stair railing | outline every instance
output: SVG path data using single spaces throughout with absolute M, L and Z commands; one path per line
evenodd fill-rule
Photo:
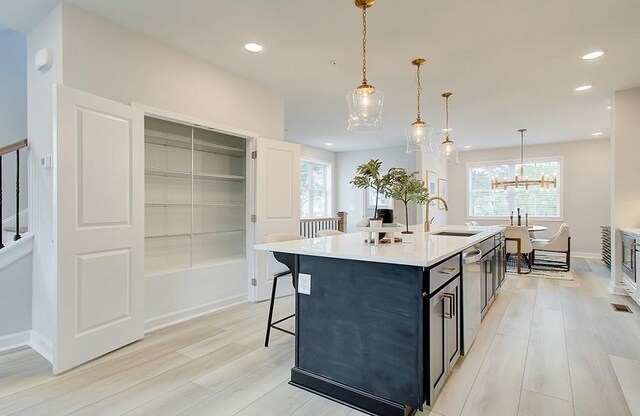
M 20 221 L 19 217 L 20 211 L 20 150 L 28 146 L 28 141 L 26 138 L 0 148 L 0 223 L 3 218 L 3 193 L 4 191 L 2 185 L 2 161 L 4 156 L 13 152 L 15 152 L 16 158 L 16 197 L 15 234 L 12 240 L 16 241 L 21 238 L 20 231 Z M 2 240 L 0 237 L 0 248 L 5 247 Z

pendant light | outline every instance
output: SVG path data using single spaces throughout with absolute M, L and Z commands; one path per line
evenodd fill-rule
M 431 137 L 432 127 L 421 119 L 421 104 L 420 102 L 422 90 L 420 74 L 421 65 L 427 61 L 422 58 L 416 58 L 411 63 L 417 67 L 417 104 L 416 119 L 406 131 L 407 146 L 406 153 L 418 152 L 424 149 L 424 150 L 433 151 L 431 143 Z
M 524 133 L 527 129 L 522 128 L 517 131 L 520 133 L 521 139 L 520 154 L 521 158 L 519 175 L 516 173 L 514 180 L 509 180 L 505 177 L 503 180 L 499 180 L 495 175 L 492 179 L 492 190 L 496 190 L 502 188 L 505 192 L 508 187 L 514 187 L 516 191 L 522 186 L 527 192 L 530 186 L 539 186 L 541 189 L 546 190 L 551 188 L 555 189 L 557 186 L 557 180 L 556 175 L 552 178 L 542 173 L 540 179 L 530 179 L 524 175 L 524 160 L 523 156 L 524 152 L 523 143 L 523 139 Z
M 348 126 L 348 130 L 355 132 L 370 132 L 378 130 L 381 125 L 381 113 L 384 95 L 382 91 L 369 84 L 366 75 L 366 40 L 367 30 L 366 17 L 367 9 L 373 6 L 375 0 L 355 0 L 355 5 L 362 10 L 363 39 L 362 42 L 362 82 L 356 89 L 346 95 L 349 113 Z
M 446 92 L 441 95 L 445 100 L 446 122 L 444 131 L 445 133 L 445 140 L 441 144 L 439 153 L 440 159 L 445 161 L 451 164 L 455 164 L 459 163 L 458 156 L 458 150 L 453 142 L 450 138 L 449 117 L 449 104 L 448 106 L 449 97 L 454 93 Z

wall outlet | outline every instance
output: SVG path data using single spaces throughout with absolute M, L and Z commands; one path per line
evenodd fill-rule
M 310 295 L 311 293 L 311 276 L 312 275 L 308 274 L 299 273 L 298 278 L 298 293 L 303 294 Z

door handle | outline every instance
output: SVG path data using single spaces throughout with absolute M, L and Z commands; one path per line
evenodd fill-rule
M 444 299 L 449 301 L 448 314 L 446 311 L 447 308 L 443 308 L 446 310 L 443 313 L 444 318 L 449 319 L 453 319 L 455 316 L 455 294 L 447 292 L 442 293 L 443 299 Z

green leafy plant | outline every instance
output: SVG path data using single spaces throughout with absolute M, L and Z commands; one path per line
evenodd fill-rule
M 394 200 L 403 201 L 405 208 L 406 228 L 406 232 L 409 233 L 408 214 L 408 204 L 410 201 L 420 205 L 424 204 L 428 200 L 429 196 L 428 190 L 423 181 L 416 177 L 417 171 L 410 174 L 403 168 L 393 168 L 389 171 L 390 179 L 390 184 L 386 190 L 385 196 L 393 198 Z
M 353 185 L 354 187 L 362 189 L 372 188 L 376 193 L 374 213 L 375 218 L 378 218 L 378 202 L 380 193 L 386 195 L 391 182 L 392 175 L 391 171 L 386 174 L 382 175 L 381 170 L 382 162 L 377 159 L 373 159 L 366 163 L 359 165 L 356 171 L 356 175 L 349 183 Z

